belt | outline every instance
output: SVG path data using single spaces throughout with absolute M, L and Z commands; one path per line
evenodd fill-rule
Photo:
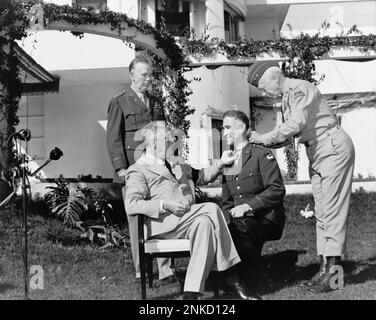
M 327 130 L 321 134 L 317 137 L 304 143 L 305 146 L 308 147 L 323 140 L 324 139 L 329 136 L 336 131 L 340 129 L 341 128 L 337 125 L 335 125 L 335 126 Z

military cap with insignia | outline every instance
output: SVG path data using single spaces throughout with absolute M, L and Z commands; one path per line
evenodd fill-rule
M 251 65 L 250 69 L 249 67 L 249 72 L 247 80 L 248 82 L 249 83 L 257 87 L 259 82 L 259 81 L 265 72 L 271 67 L 279 67 L 279 66 L 278 62 L 272 61 L 267 62 L 259 61 Z

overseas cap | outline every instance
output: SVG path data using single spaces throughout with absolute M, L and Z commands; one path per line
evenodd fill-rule
M 253 64 L 252 64 L 249 70 L 248 78 L 247 79 L 248 83 L 249 83 L 257 87 L 260 79 L 266 71 L 268 69 L 271 67 L 279 67 L 279 66 L 278 62 L 273 61 L 265 62 L 260 61 Z

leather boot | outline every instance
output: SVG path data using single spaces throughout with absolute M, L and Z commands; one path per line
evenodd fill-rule
M 331 282 L 332 277 L 336 275 L 336 271 L 331 268 L 335 266 L 340 266 L 341 257 L 339 256 L 327 256 L 329 257 L 325 257 L 325 272 L 318 283 L 315 285 L 310 287 L 310 291 L 317 293 L 327 292 L 332 291 L 337 289 L 339 289 L 335 287 L 334 288 L 332 283 Z
M 299 283 L 299 286 L 303 287 L 310 288 L 315 285 L 320 281 L 322 277 L 325 273 L 325 260 L 322 255 L 319 255 L 320 264 L 320 268 L 318 272 L 309 280 L 304 280 Z

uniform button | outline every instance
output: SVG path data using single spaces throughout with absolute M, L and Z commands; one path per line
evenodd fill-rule
M 254 174 L 252 173 L 248 174 L 251 176 Z
M 238 191 L 240 188 L 240 186 L 237 186 Z
M 242 198 L 242 195 L 239 195 L 239 198 Z
M 236 177 L 235 180 L 238 181 L 239 179 L 240 178 Z
M 131 146 L 127 146 L 128 150 L 130 147 Z

